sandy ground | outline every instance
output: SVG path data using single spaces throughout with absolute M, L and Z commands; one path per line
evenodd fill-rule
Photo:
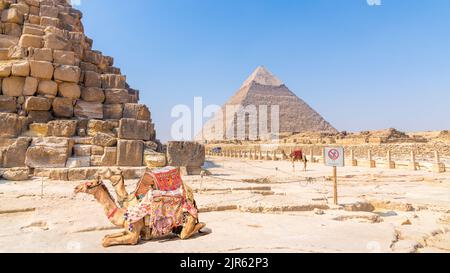
M 333 206 L 331 174 L 331 168 L 316 164 L 310 165 L 307 172 L 300 171 L 300 164 L 294 174 L 290 163 L 277 161 L 243 161 L 239 159 L 209 158 L 206 166 L 214 175 L 207 177 L 192 176 L 183 178 L 196 190 L 196 198 L 201 210 L 201 221 L 208 223 L 204 233 L 186 241 L 181 241 L 173 237 L 167 237 L 133 246 L 116 247 L 107 249 L 101 247 L 102 236 L 118 232 L 107 220 L 100 205 L 90 196 L 83 195 L 73 196 L 73 188 L 80 183 L 43 181 L 39 179 L 23 182 L 0 181 L 0 252 L 222 252 L 422 252 L 450 252 L 450 173 L 437 174 L 426 171 L 392 170 L 379 168 L 347 167 L 339 169 L 339 206 Z M 131 192 L 137 181 L 126 181 Z

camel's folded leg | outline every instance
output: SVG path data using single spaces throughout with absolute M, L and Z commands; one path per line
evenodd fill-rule
M 139 243 L 141 231 L 144 225 L 143 221 L 140 221 L 140 222 L 133 224 L 133 230 L 131 231 L 126 231 L 123 236 L 111 238 L 105 237 L 103 241 L 103 245 L 104 247 L 108 247 L 122 245 L 136 245 Z
M 104 237 L 105 239 L 108 238 L 108 239 L 120 237 L 126 235 L 127 233 L 126 231 L 122 231 L 122 232 L 109 235 L 107 235 Z
M 194 217 L 190 215 L 179 237 L 183 240 L 189 239 L 191 237 L 196 233 L 206 226 L 206 224 L 202 223 L 197 223 L 197 219 Z

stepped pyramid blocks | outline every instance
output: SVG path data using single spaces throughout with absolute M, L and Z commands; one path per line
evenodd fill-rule
M 206 123 L 201 133 L 197 138 L 198 140 L 215 141 L 227 140 L 265 139 L 273 137 L 280 133 L 325 132 L 335 133 L 338 131 L 332 126 L 319 114 L 306 103 L 287 88 L 284 83 L 263 67 L 258 67 L 244 83 L 238 91 L 222 108 L 222 115 L 217 115 Z M 245 121 L 245 125 L 237 126 L 239 122 L 237 118 L 226 114 L 227 106 L 237 106 L 235 105 L 244 107 L 255 106 L 257 119 L 254 125 L 247 116 L 244 116 L 246 120 L 240 119 L 241 121 Z M 278 116 L 279 120 L 279 132 L 273 132 L 272 127 L 276 128 L 278 126 L 272 126 L 272 116 Z M 257 130 L 252 129 L 253 135 L 250 132 L 250 125 Z M 230 135 L 230 130 L 232 139 L 226 137 Z M 266 126 L 267 130 L 259 127 Z M 244 139 L 240 139 L 239 136 L 244 136 Z M 261 122 L 265 120 L 268 122 Z
M 75 9 L 65 0 L 0 0 L 0 11 L 1 15 L 0 30 L 0 168 L 26 167 L 31 168 L 73 168 L 107 166 L 143 166 L 143 158 L 145 147 L 159 147 L 154 144 L 156 134 L 148 107 L 139 103 L 139 91 L 130 88 L 119 68 L 114 67 L 114 59 L 93 49 L 93 41 L 84 34 L 81 12 Z M 53 176 L 66 177 L 74 172 L 65 172 Z

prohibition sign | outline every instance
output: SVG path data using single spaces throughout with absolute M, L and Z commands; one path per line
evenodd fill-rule
M 340 155 L 339 151 L 336 149 L 331 149 L 328 153 L 329 158 L 332 160 L 337 161 L 335 160 L 339 159 Z

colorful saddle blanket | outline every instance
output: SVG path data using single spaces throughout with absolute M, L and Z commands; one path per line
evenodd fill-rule
M 178 168 L 171 167 L 168 167 L 151 172 L 147 171 L 139 183 L 136 195 L 140 202 L 138 205 L 128 208 L 125 218 L 128 222 L 132 224 L 137 222 L 146 217 L 146 223 L 155 231 L 156 235 L 164 235 L 168 234 L 175 228 L 183 225 L 184 213 L 188 213 L 197 218 L 198 212 L 194 204 L 187 200 L 186 195 L 185 188 Z

